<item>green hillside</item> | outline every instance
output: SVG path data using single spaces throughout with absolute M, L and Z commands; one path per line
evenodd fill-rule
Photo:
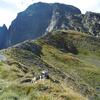
M 27 41 L 9 48 L 1 51 L 0 54 L 6 57 L 8 59 L 4 61 L 1 60 L 0 65 L 0 100 L 100 100 L 100 38 L 98 38 L 91 36 L 87 34 L 69 30 L 70 31 L 62 30 L 57 30 L 59 31 L 54 31 L 34 41 L 32 40 Z M 34 82 L 31 80 L 35 77 L 39 77 L 39 76 L 43 70 L 47 70 L 49 74 L 49 78 L 47 79 L 41 79 L 43 80 L 38 79 Z

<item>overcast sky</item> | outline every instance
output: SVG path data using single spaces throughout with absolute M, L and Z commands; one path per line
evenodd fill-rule
M 72 5 L 77 7 L 81 9 L 80 10 L 83 12 L 81 13 L 85 13 L 87 11 L 91 11 L 100 13 L 100 0 L 0 0 L 0 26 L 3 26 L 1 25 L 6 24 L 8 28 L 11 23 L 11 21 L 15 19 L 17 15 L 17 13 L 22 11 L 26 9 L 30 4 L 41 1 L 42 2 L 54 3 L 55 2 L 63 3 Z

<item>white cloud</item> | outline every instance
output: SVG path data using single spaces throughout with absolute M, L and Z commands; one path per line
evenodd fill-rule
M 98 6 L 99 10 L 100 8 L 98 5 L 99 5 L 100 5 L 100 0 L 70 0 L 70 2 L 69 3 L 76 6 L 76 7 L 80 8 L 83 13 L 87 12 L 85 11 L 90 11 L 100 12 L 100 10 L 98 11 L 97 11 L 96 7 L 97 9 L 97 5 Z M 74 2 L 73 3 L 73 1 L 74 1 Z
M 8 27 L 9 26 L 11 22 L 16 16 L 18 12 L 22 11 L 28 7 L 26 6 L 28 6 L 33 3 L 36 2 L 42 1 L 43 2 L 53 3 L 56 2 L 69 4 L 77 7 L 81 9 L 82 13 L 85 13 L 87 11 L 99 12 L 100 14 L 100 0 L 0 0 L 0 26 L 5 23 Z
M 8 28 L 9 26 L 10 25 L 12 20 L 16 18 L 17 13 L 7 10 L 3 9 L 5 10 L 0 10 L 0 15 L 1 13 L 0 18 L 0 26 L 3 26 L 1 25 L 6 24 Z
M 15 19 L 17 15 L 17 13 L 23 11 L 26 7 L 27 9 L 27 5 L 28 7 L 32 2 L 32 0 L 27 0 L 25 1 L 27 2 L 23 2 L 26 0 L 9 0 L 10 1 L 6 0 L 1 0 L 0 3 L 0 26 L 2 26 L 4 24 L 8 25 L 7 26 L 8 28 L 11 23 L 11 21 Z

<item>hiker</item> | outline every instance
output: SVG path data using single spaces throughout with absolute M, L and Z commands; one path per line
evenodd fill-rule
M 36 81 L 36 77 L 32 78 L 32 81 L 30 82 L 35 83 Z
M 45 70 L 41 72 L 40 79 L 49 79 L 49 75 L 47 70 L 46 72 Z

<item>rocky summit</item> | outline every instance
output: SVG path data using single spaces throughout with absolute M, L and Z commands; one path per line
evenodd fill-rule
M 86 14 L 81 14 L 81 11 L 77 8 L 73 6 L 69 5 L 61 4 L 57 3 L 51 4 L 39 2 L 39 3 L 32 4 L 31 6 L 30 6 L 24 11 L 18 14 L 17 18 L 13 21 L 9 28 L 11 40 L 11 45 L 16 43 L 21 42 L 25 40 L 31 39 L 35 39 L 43 35 L 44 34 L 53 30 L 60 29 L 67 29 L 74 30 L 82 32 L 87 32 L 85 33 L 90 34 L 96 36 L 100 35 L 100 14 L 90 12 L 86 12 Z
M 9 29 L 11 37 L 11 44 L 14 44 L 18 42 L 21 42 L 28 39 L 33 39 L 37 38 L 41 36 L 45 33 L 47 32 L 45 31 L 51 31 L 55 28 L 54 27 L 60 28 L 61 27 L 60 22 L 62 25 L 62 19 L 64 22 L 63 16 L 64 18 L 66 14 L 67 15 L 80 14 L 82 12 L 79 9 L 72 6 L 56 3 L 52 4 L 43 3 L 39 2 L 39 3 L 34 4 L 30 6 L 23 12 L 19 13 L 17 17 L 12 23 Z

